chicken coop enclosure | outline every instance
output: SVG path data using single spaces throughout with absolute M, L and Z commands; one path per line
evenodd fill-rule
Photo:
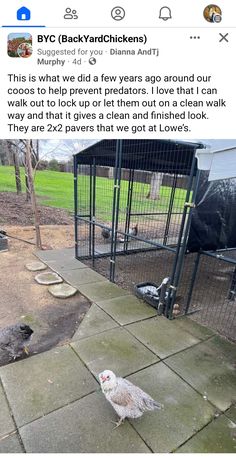
M 169 318 L 173 318 L 173 311 L 178 301 L 180 313 L 193 315 L 201 322 L 205 323 L 198 311 L 202 309 L 194 300 L 197 283 L 201 282 L 202 261 L 206 258 L 210 259 L 209 252 L 236 246 L 228 231 L 222 230 L 223 223 L 216 208 L 220 206 L 220 215 L 225 214 L 220 199 L 223 190 L 214 191 L 209 187 L 208 174 L 198 168 L 196 152 L 205 150 L 204 142 L 197 142 L 158 140 L 102 140 L 74 156 L 75 240 L 75 256 L 115 283 L 137 294 L 137 286 L 153 285 L 157 295 L 157 309 L 162 306 L 161 312 Z M 226 206 L 229 214 L 232 210 L 232 205 L 236 203 L 231 184 L 230 205 Z M 163 295 L 157 289 L 165 278 L 166 290 Z M 235 295 L 229 307 L 235 312 Z M 209 298 L 204 308 L 211 309 Z M 213 275 L 209 272 L 208 289 Z M 208 200 L 209 196 L 214 198 L 217 205 Z M 196 264 L 196 258 L 200 257 L 200 262 Z

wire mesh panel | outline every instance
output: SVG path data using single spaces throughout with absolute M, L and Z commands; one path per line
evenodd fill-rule
M 90 165 L 83 165 L 78 167 L 78 175 L 77 180 L 75 184 L 76 208 L 75 222 L 76 238 L 76 246 L 77 256 L 86 256 L 91 255 L 91 227 L 89 222 L 91 215 L 90 190 L 91 186 L 90 169 Z
M 114 190 L 113 167 L 105 167 L 98 165 L 96 157 L 93 157 L 89 164 L 75 164 L 76 193 L 75 194 L 75 223 L 76 229 L 77 257 L 82 258 L 86 257 L 93 258 L 102 255 L 109 255 L 110 251 L 111 235 L 111 228 L 113 208 L 113 192 Z M 115 159 L 115 147 L 112 153 Z
M 188 206 L 192 199 L 195 183 L 194 178 L 196 171 L 195 151 L 196 145 L 167 141 L 133 140 L 103 141 L 88 149 L 83 154 L 76 157 L 75 170 L 76 191 L 75 193 L 77 257 L 88 259 L 88 264 L 112 280 L 131 289 L 133 285 L 148 281 L 159 283 L 167 276 L 174 280 L 173 274 L 180 269 L 176 262 L 180 249 L 186 238 L 188 218 L 191 212 Z
M 118 256 L 116 259 L 116 275 L 115 279 L 117 284 L 122 287 L 129 290 L 129 292 L 133 294 L 136 286 L 142 283 L 152 283 L 158 285 L 160 285 L 163 279 L 167 277 L 170 277 L 174 261 L 175 253 L 160 249 L 161 250 L 147 251 L 134 253 L 123 256 Z
M 195 262 L 192 273 L 192 282 L 189 278 L 189 289 L 186 296 L 184 306 L 182 303 L 182 313 L 186 312 L 191 314 L 191 318 L 215 330 L 221 334 L 232 340 L 236 340 L 236 250 L 223 251 L 219 259 L 219 253 L 210 253 L 208 256 L 207 252 L 199 256 L 195 255 Z
M 192 154 L 183 147 L 179 146 L 177 157 L 176 154 L 176 146 L 166 143 L 159 145 L 145 141 L 135 143 L 135 153 L 130 157 L 130 170 L 123 169 L 122 174 L 120 206 L 119 213 L 119 229 L 126 234 L 126 239 L 130 244 L 126 245 L 126 250 L 143 249 L 154 249 L 162 245 L 174 245 L 178 242 L 178 237 L 185 199 L 187 186 L 188 182 L 187 177 L 179 173 L 179 168 L 183 161 L 189 172 L 192 160 Z M 126 141 L 123 154 L 126 156 L 128 152 L 134 150 L 133 145 L 134 141 Z M 172 159 L 176 156 L 176 162 Z

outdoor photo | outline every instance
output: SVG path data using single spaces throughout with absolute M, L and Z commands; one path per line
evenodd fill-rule
M 163 139 L 89 140 L 7 140 L 0 140 L 0 373 L 0 452 L 129 453 L 201 453 L 234 453 L 236 445 L 236 380 L 235 376 L 236 306 L 236 139 L 167 140 Z
M 31 56 L 32 54 L 32 38 L 31 34 L 27 33 L 21 34 L 23 33 L 11 33 L 8 35 L 7 48 L 8 56 L 13 58 L 17 57 L 26 58 Z

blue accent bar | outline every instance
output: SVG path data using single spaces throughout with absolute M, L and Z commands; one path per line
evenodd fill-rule
M 21 24 L 23 25 L 3 25 L 0 27 L 5 28 L 44 28 L 47 26 L 43 25 L 25 25 Z

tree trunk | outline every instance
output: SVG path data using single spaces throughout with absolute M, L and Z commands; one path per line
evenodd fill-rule
M 26 201 L 29 202 L 31 198 L 30 193 L 29 176 L 28 169 L 27 158 L 27 154 L 26 151 L 24 155 L 25 157 L 24 161 L 25 171 L 25 177 L 26 193 Z M 29 147 L 30 149 L 30 146 Z
M 36 140 L 34 143 L 32 139 L 30 142 L 31 149 L 32 165 L 33 169 L 37 168 L 37 166 L 39 159 L 39 140 Z
M 163 173 L 159 173 L 155 172 L 153 174 L 152 172 L 150 187 L 149 194 L 148 192 L 147 198 L 154 200 L 158 200 L 160 197 L 160 190 L 162 183 Z
M 40 232 L 39 218 L 35 193 L 33 177 L 32 158 L 30 141 L 26 140 L 26 152 L 25 156 L 26 162 L 26 168 L 28 175 L 27 179 L 29 187 L 29 192 L 31 200 L 33 213 L 34 215 L 35 228 L 36 232 L 36 246 L 40 249 L 42 249 L 41 235 Z
M 4 166 L 9 165 L 10 165 L 10 154 L 9 149 L 8 142 L 4 140 L 0 140 L 0 165 Z
M 109 179 L 113 179 L 114 177 L 114 167 L 109 167 L 108 173 L 108 177 Z
M 20 194 L 22 190 L 21 183 L 20 171 L 19 160 L 19 155 L 18 151 L 17 146 L 12 143 L 11 141 L 7 141 L 6 145 L 7 147 L 8 154 L 8 158 L 12 157 L 12 161 L 14 166 L 15 171 L 15 175 L 16 189 L 18 195 Z
M 22 189 L 21 184 L 20 170 L 19 163 L 18 153 L 15 151 L 13 151 L 13 161 L 15 170 L 15 174 L 16 190 L 18 195 L 21 194 Z

